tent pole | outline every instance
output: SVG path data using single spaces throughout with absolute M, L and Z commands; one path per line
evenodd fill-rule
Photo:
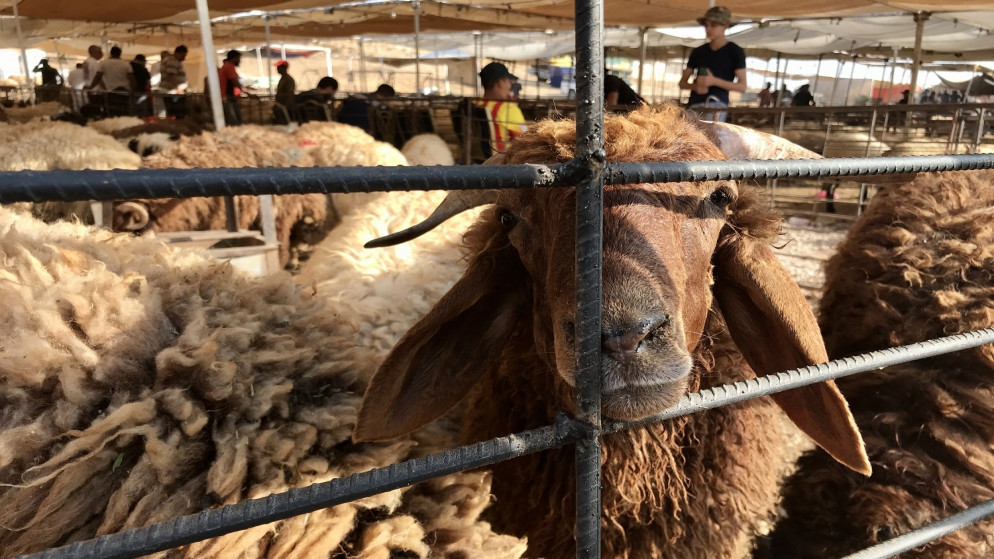
M 856 66 L 856 55 L 853 55 L 852 65 L 851 67 L 844 100 L 843 105 L 846 106 L 848 105 L 849 97 L 854 79 L 854 75 Z
M 264 24 L 265 40 L 267 52 L 266 61 L 267 89 L 269 94 L 273 96 L 272 75 L 272 69 L 273 65 L 272 60 L 272 54 L 270 22 L 271 17 L 267 14 L 263 15 Z
M 644 69 L 647 52 L 647 43 L 648 27 L 642 27 L 640 30 L 640 60 L 637 84 L 637 90 L 641 96 L 643 89 L 643 83 Z
M 363 44 L 363 37 L 358 37 L 359 60 L 360 67 L 359 71 L 361 75 L 362 92 L 364 93 L 369 91 L 366 73 L 366 63 Z
M 258 46 L 254 49 L 256 57 L 257 65 L 257 71 L 260 77 L 265 73 L 263 66 L 261 51 L 262 47 Z
M 475 96 L 480 98 L 481 94 L 481 88 L 480 81 L 476 77 L 481 69 L 483 48 L 482 34 L 477 32 L 474 36 L 474 74 Z
M 778 51 L 776 61 L 776 71 L 774 79 L 774 85 L 777 97 L 776 106 L 783 106 L 783 96 L 779 93 L 782 89 L 781 84 L 781 55 Z
M 25 86 L 34 82 L 30 70 L 20 23 L 20 19 L 18 11 L 18 6 L 19 0 L 13 0 L 12 5 L 19 50 L 20 50 L 25 79 Z M 34 90 L 33 86 L 29 94 L 29 99 Z
M 914 20 L 916 24 L 914 52 L 909 89 L 908 101 L 908 105 L 915 104 L 917 86 L 921 61 L 922 42 L 925 22 L 930 18 L 930 12 L 915 12 L 914 16 Z M 905 137 L 909 137 L 911 124 L 911 111 L 905 112 L 904 127 L 904 133 Z
M 202 43 L 205 56 L 209 100 L 216 130 L 224 128 L 225 122 L 223 109 L 221 100 L 216 53 L 212 37 L 210 17 L 206 0 L 196 0 Z
M 325 53 L 326 68 L 327 72 L 327 76 L 332 76 L 333 74 L 331 51 L 330 47 L 326 47 L 323 49 Z
M 930 18 L 930 12 L 916 12 L 914 15 L 914 20 L 916 24 L 915 37 L 915 42 L 911 78 L 909 97 L 908 104 L 914 104 L 921 62 L 922 42 L 925 22 Z M 906 120 L 906 126 L 911 125 Z
M 421 95 L 421 86 L 420 51 L 420 0 L 412 0 L 412 6 L 414 26 L 415 65 L 416 94 Z
M 888 97 L 887 101 L 893 100 L 893 91 L 895 83 L 897 65 L 898 61 L 898 54 L 899 50 L 896 46 L 893 49 L 894 56 L 892 61 L 890 83 L 888 89 Z
M 811 87 L 812 94 L 817 91 L 819 82 L 820 75 L 820 71 L 824 55 L 820 53 L 816 67 L 814 79 L 814 82 Z
M 844 60 L 836 60 L 837 68 L 835 78 L 833 83 L 831 96 L 830 98 L 829 105 L 835 105 L 835 98 L 840 78 L 844 64 Z

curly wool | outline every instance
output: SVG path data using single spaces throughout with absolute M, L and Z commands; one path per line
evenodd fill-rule
M 994 457 L 989 446 L 994 437 L 993 383 L 994 347 L 981 347 L 838 380 L 864 437 L 874 472 L 869 480 L 846 471 L 815 455 L 804 456 L 786 488 L 782 504 L 788 516 L 777 526 L 774 543 L 781 556 L 805 558 L 845 555 L 946 517 L 994 497 Z M 829 263 L 820 320 L 830 356 L 841 357 L 989 327 L 994 320 L 994 170 L 922 174 L 910 183 L 886 188 L 877 195 Z M 906 553 L 902 557 L 941 559 L 994 557 L 994 521 L 985 520 Z
M 232 267 L 163 245 L 154 239 L 126 236 L 67 223 L 47 225 L 0 209 L 0 315 L 8 326 L 0 335 L 0 555 L 5 558 L 193 513 L 206 506 L 233 503 L 390 464 L 430 450 L 416 445 L 446 438 L 438 432 L 384 444 L 353 444 L 350 440 L 360 398 L 374 366 L 355 367 L 355 317 L 349 317 L 281 274 L 255 280 L 241 276 Z M 464 557 L 459 546 L 440 537 L 452 528 L 486 536 L 503 558 L 520 557 L 521 541 L 495 534 L 475 517 L 490 488 L 478 474 L 458 474 L 438 483 L 388 493 L 163 552 L 159 557 L 351 557 L 360 556 Z M 418 515 L 431 510 L 462 512 L 448 519 L 430 519 Z

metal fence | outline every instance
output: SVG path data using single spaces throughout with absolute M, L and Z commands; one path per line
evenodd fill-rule
M 602 59 L 603 7 L 595 0 L 581 0 L 576 3 L 578 64 L 577 157 L 569 163 L 554 166 L 528 165 L 493 167 L 438 168 L 418 167 L 389 169 L 337 168 L 333 173 L 321 168 L 263 169 L 216 169 L 202 170 L 38 172 L 0 173 L 0 204 L 20 201 L 149 198 L 255 194 L 362 192 L 394 190 L 537 188 L 577 186 L 576 312 L 578 418 L 561 415 L 553 425 L 266 497 L 26 556 L 50 558 L 115 558 L 136 557 L 334 505 L 440 476 L 570 444 L 576 448 L 577 516 L 577 557 L 590 558 L 600 555 L 600 435 L 643 424 L 602 423 L 600 413 L 602 194 L 604 185 L 650 182 L 869 175 L 887 173 L 994 168 L 994 156 L 977 155 L 895 158 L 855 158 L 822 160 L 631 163 L 611 163 L 604 161 Z M 994 342 L 994 328 L 798 369 L 687 395 L 670 411 L 645 421 L 658 421 L 830 379 Z M 864 559 L 888 557 L 993 513 L 994 503 L 985 503 L 959 515 L 852 556 Z

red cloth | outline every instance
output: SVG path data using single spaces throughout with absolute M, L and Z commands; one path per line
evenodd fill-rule
M 229 61 L 225 61 L 219 70 L 219 78 L 221 95 L 222 99 L 227 99 L 230 95 L 236 98 L 241 95 L 241 90 L 234 84 L 238 82 L 239 77 L 235 65 Z

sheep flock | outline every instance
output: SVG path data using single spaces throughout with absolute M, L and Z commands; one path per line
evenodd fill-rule
M 555 217 L 573 207 L 555 191 L 490 193 L 433 224 L 435 229 L 395 246 L 367 249 L 362 244 L 417 225 L 453 199 L 441 191 L 356 194 L 292 194 L 273 197 L 281 271 L 255 278 L 210 255 L 162 242 L 159 233 L 225 228 L 223 198 L 117 200 L 111 230 L 93 227 L 89 202 L 20 204 L 0 208 L 0 391 L 0 559 L 6 559 L 341 477 L 552 422 L 556 412 L 573 409 L 570 376 L 558 362 L 569 353 L 571 267 L 543 257 L 571 244 L 573 232 Z M 991 350 L 986 347 L 846 378 L 788 398 L 764 398 L 603 437 L 602 545 L 604 557 L 775 559 L 842 556 L 994 498 Z M 646 340 L 685 347 L 689 374 L 674 385 L 674 395 L 832 358 L 991 326 L 994 318 L 992 171 L 929 174 L 881 189 L 831 259 L 817 321 L 769 247 L 777 244 L 779 220 L 749 183 L 680 183 L 682 196 L 704 204 L 662 215 L 659 208 L 605 212 L 605 322 L 625 318 L 642 273 L 672 274 L 684 283 L 647 283 L 684 321 L 668 319 Z M 575 555 L 572 447 L 453 475 L 155 554 L 162 558 L 473 558 L 570 557 Z M 313 122 L 289 129 L 248 125 L 212 132 L 182 123 L 149 124 L 124 117 L 81 126 L 65 122 L 0 123 L 0 170 L 452 165 L 451 153 L 437 135 L 417 136 L 400 151 L 351 126 Z M 764 157 L 755 147 L 769 145 L 782 157 L 808 157 L 810 152 L 767 135 L 702 123 L 673 107 L 606 118 L 609 161 Z M 572 122 L 547 120 L 528 132 L 489 164 L 556 163 L 572 158 Z M 988 520 L 901 556 L 924 559 L 994 557 Z M 614 255 L 615 244 L 628 250 L 650 221 L 684 244 L 677 256 Z M 260 228 L 259 198 L 235 197 L 240 229 Z M 816 442 L 796 463 L 784 413 Z M 637 420 L 637 395 L 620 404 L 606 397 L 609 416 Z M 792 349 L 770 349 L 756 332 L 793 334 Z M 678 197 L 648 185 L 663 207 Z M 643 199 L 618 189 L 619 205 Z M 698 212 L 693 228 L 679 223 L 687 211 Z M 767 317 L 755 324 L 745 311 Z

